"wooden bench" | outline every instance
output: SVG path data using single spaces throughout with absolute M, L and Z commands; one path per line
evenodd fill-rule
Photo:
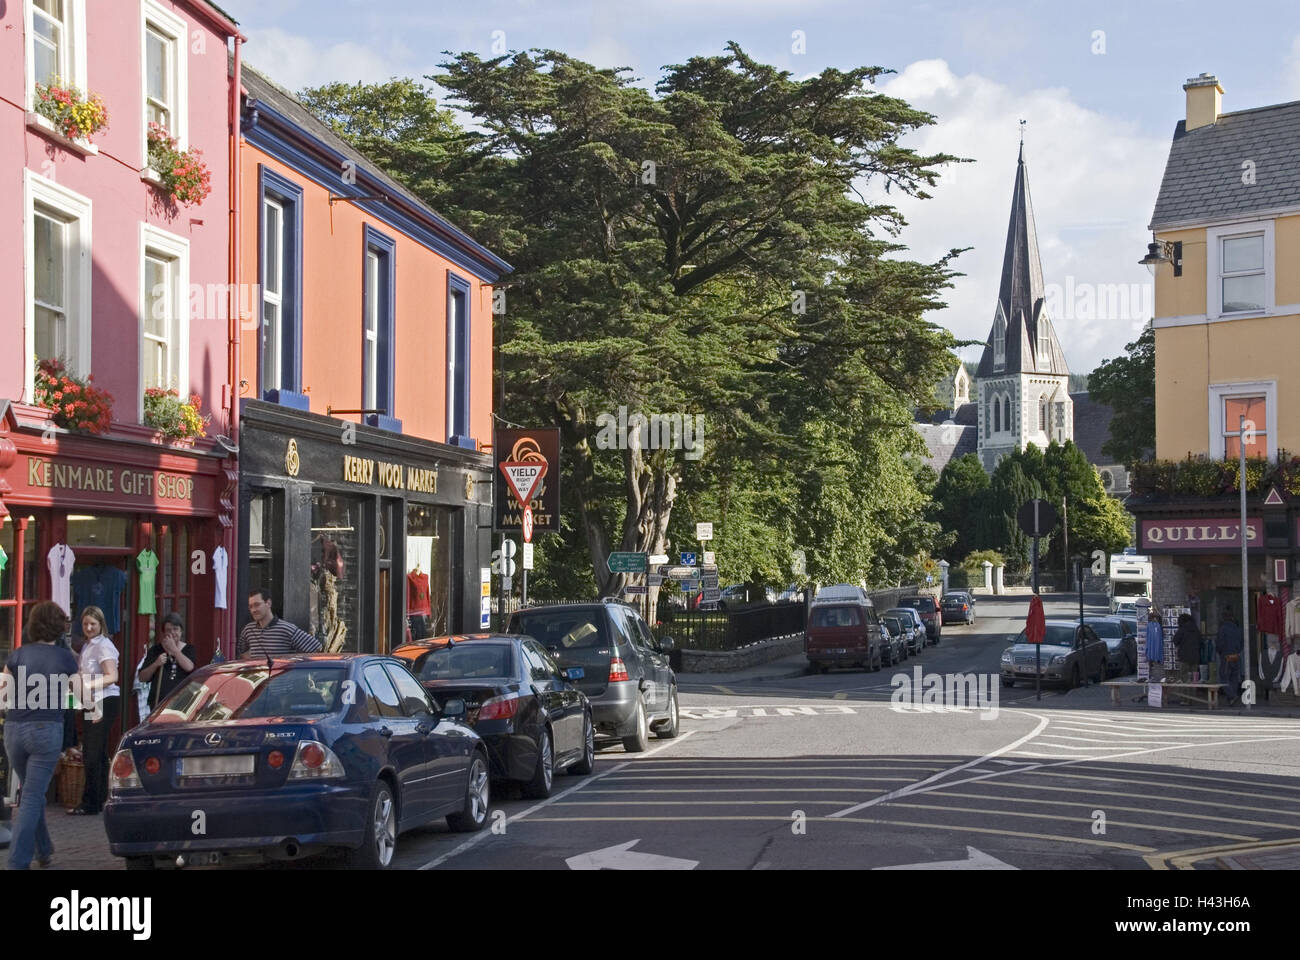
M 1221 684 L 1167 681 L 1160 684 L 1163 694 L 1182 698 L 1194 703 L 1203 704 L 1209 709 L 1218 707 Z M 1110 688 L 1112 704 L 1120 703 L 1121 688 L 1141 688 L 1139 699 L 1144 698 L 1149 687 L 1150 681 L 1142 680 L 1113 680 L 1104 682 L 1103 685 Z

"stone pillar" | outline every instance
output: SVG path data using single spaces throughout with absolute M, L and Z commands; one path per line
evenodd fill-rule
M 993 564 L 985 560 L 982 564 L 984 576 L 984 590 L 988 592 L 993 592 L 993 585 L 992 572 Z
M 1001 595 L 1005 594 L 1004 577 L 1005 565 L 999 564 L 994 569 L 994 581 L 993 592 L 997 595 Z
M 942 583 L 941 596 L 947 595 L 949 584 L 949 570 L 950 564 L 945 560 L 940 560 L 938 564 L 941 570 L 941 581 Z

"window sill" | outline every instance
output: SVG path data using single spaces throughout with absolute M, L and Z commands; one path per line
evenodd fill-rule
M 391 432 L 398 433 L 402 433 L 402 420 L 382 414 L 370 414 L 365 416 L 365 421 L 367 425 Z
M 476 438 L 454 435 L 448 438 L 449 445 L 455 446 L 474 451 L 478 451 L 478 444 Z
M 282 389 L 264 391 L 263 399 L 268 402 L 273 403 L 292 409 L 308 412 L 310 408 L 310 398 L 305 394 Z
M 66 149 L 81 156 L 89 156 L 98 155 L 99 151 L 98 147 L 85 138 L 70 139 L 60 131 L 50 119 L 38 113 L 28 111 L 26 115 L 26 124 L 28 128 L 41 134 L 61 145 Z
M 155 186 L 162 187 L 162 180 L 161 176 L 157 171 L 150 167 L 145 167 L 140 172 L 140 179 Z

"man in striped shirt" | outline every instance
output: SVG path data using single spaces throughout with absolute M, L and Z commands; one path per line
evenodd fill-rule
M 277 617 L 272 613 L 269 593 L 261 588 L 250 592 L 248 600 L 252 621 L 244 626 L 240 632 L 237 645 L 237 656 L 241 658 L 260 658 L 290 655 L 297 652 L 319 652 L 322 648 L 321 641 L 292 623 Z

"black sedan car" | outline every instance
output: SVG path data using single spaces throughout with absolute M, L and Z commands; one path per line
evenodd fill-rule
M 199 668 L 121 741 L 110 770 L 110 798 L 103 812 L 111 853 L 124 858 L 128 869 L 152 869 L 161 862 L 184 866 L 296 859 L 331 848 L 344 848 L 352 865 L 371 869 L 391 866 L 399 833 L 445 816 L 452 830 L 477 831 L 487 822 L 489 798 L 488 753 L 479 736 L 458 717 L 464 705 L 457 701 L 435 706 L 404 664 L 388 656 L 318 654 L 233 662 Z
M 973 596 L 968 593 L 959 591 L 953 591 L 944 595 L 941 601 L 941 610 L 944 623 L 964 623 L 970 625 L 975 624 L 975 602 Z
M 466 703 L 466 719 L 488 746 L 493 778 L 522 783 L 525 795 L 542 799 L 550 795 L 557 770 L 586 775 L 593 771 L 595 746 L 592 708 L 586 696 L 573 683 L 583 677 L 582 667 L 560 668 L 549 651 L 529 636 L 480 634 L 434 638 L 405 644 L 393 653 L 407 664 L 436 702 L 458 697 Z
M 1136 673 L 1137 659 L 1136 621 L 1130 621 L 1126 624 L 1123 618 L 1116 616 L 1088 616 L 1083 619 L 1106 644 L 1108 649 L 1107 670 L 1109 676 L 1125 676 Z

